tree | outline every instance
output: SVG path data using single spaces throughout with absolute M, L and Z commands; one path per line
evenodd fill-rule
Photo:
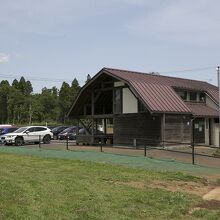
M 79 92 L 80 88 L 80 86 L 77 79 L 75 77 L 71 84 L 71 89 L 70 90 L 71 92 L 72 102 L 75 100 Z
M 8 112 L 9 116 L 9 120 L 11 120 L 13 124 L 16 123 L 25 123 L 29 122 L 29 124 L 31 123 L 32 119 L 32 97 L 31 95 L 33 90 L 32 85 L 30 81 L 26 81 L 24 77 L 21 77 L 19 81 L 16 79 L 12 82 L 12 86 L 10 88 L 9 98 L 8 102 L 9 106 Z
M 65 117 L 70 108 L 72 103 L 75 99 L 80 89 L 79 83 L 75 77 L 70 86 L 70 85 L 64 81 L 59 91 L 55 86 L 50 89 L 46 88 L 42 89 L 41 93 L 37 94 L 33 94 L 33 89 L 32 85 L 30 81 L 26 81 L 24 77 L 21 77 L 20 80 L 14 79 L 11 86 L 7 80 L 0 81 L 0 123 L 27 124 L 27 123 L 31 124 L 34 122 L 41 122 L 45 121 L 52 122 L 65 122 Z
M 7 123 L 8 119 L 8 101 L 9 97 L 10 85 L 8 81 L 7 80 L 3 80 L 2 82 L 1 80 L 0 87 L 0 123 Z
M 60 114 L 61 120 L 64 124 L 65 122 L 65 120 L 67 112 L 68 112 L 72 102 L 71 89 L 71 88 L 68 83 L 64 82 L 63 83 L 60 90 L 59 95 Z
M 41 106 L 42 116 L 44 117 L 40 118 L 44 120 L 42 121 L 58 121 L 59 115 L 58 95 L 58 91 L 56 87 L 51 88 L 53 89 L 47 89 L 46 87 L 44 88 L 43 88 L 41 93 L 40 96 L 39 101 L 39 105 Z

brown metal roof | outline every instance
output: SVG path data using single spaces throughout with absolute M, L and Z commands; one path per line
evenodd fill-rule
M 176 77 L 172 77 L 154 74 L 145 73 L 132 71 L 123 70 L 107 68 L 104 68 L 104 70 L 124 79 L 130 81 L 140 81 L 148 83 L 161 84 L 159 85 L 164 84 L 164 85 L 178 88 L 184 88 L 192 90 L 204 91 L 211 90 L 218 90 L 218 88 L 217 87 L 206 82 L 195 80 L 180 78 Z
M 182 100 L 170 86 L 168 86 L 157 84 L 152 84 L 144 82 L 139 82 L 133 81 L 135 82 L 130 82 L 133 87 L 136 91 L 141 97 L 151 111 L 156 113 L 160 112 L 167 113 L 165 112 L 176 113 L 188 113 L 192 112 L 190 110 L 185 104 Z
M 111 76 L 128 84 L 133 92 L 138 97 L 143 101 L 150 112 L 155 113 L 165 113 L 188 114 L 192 114 L 193 109 L 189 108 L 189 105 L 184 102 L 177 94 L 173 89 L 184 89 L 205 92 L 218 104 L 218 89 L 217 87 L 206 82 L 194 80 L 172 77 L 165 76 L 154 74 L 150 74 L 138 72 L 123 70 L 108 68 L 103 68 L 99 73 L 94 76 L 81 90 L 79 95 L 75 101 L 68 114 L 76 108 L 79 100 L 83 100 L 82 94 L 84 94 L 85 89 L 93 83 L 93 82 L 104 74 Z
M 214 89 L 208 88 L 207 91 L 208 95 L 218 104 L 219 100 L 219 94 L 218 89 Z
M 218 89 L 217 87 L 206 82 L 181 78 L 164 76 L 155 74 L 150 74 L 138 72 L 134 72 L 125 70 L 114 69 L 108 68 L 104 68 L 105 71 L 126 81 L 133 86 L 136 91 L 141 97 L 148 107 L 154 112 L 170 112 L 183 113 L 187 113 L 192 112 L 185 103 L 176 93 L 173 89 L 174 88 L 193 90 L 206 92 L 217 104 L 218 102 Z
M 191 110 L 194 116 L 199 117 L 218 117 L 218 111 L 214 109 L 213 109 L 205 104 L 200 103 L 196 104 L 198 103 L 187 103 L 187 105 Z

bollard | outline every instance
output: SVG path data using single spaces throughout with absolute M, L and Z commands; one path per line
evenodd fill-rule
M 133 139 L 133 146 L 137 148 L 137 139 Z
M 147 153 L 146 155 L 147 148 L 145 144 L 144 149 L 144 155 L 146 158 Z
M 192 150 L 192 163 L 194 166 L 195 162 L 195 135 L 194 137 L 195 133 L 194 135 L 194 128 L 195 130 L 194 125 L 194 119 L 192 122 L 192 144 L 191 142 Z
M 66 144 L 66 150 L 68 150 L 69 142 L 69 137 L 67 135 Z
M 100 145 L 100 151 L 103 152 L 103 148 L 102 150 L 103 147 L 102 144 L 102 140 L 101 138 Z
M 41 135 L 39 135 L 39 148 L 41 148 Z

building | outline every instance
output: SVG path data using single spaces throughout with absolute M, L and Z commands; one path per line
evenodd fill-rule
M 163 142 L 191 142 L 192 134 L 192 121 L 194 124 L 194 132 L 195 142 L 207 145 L 219 145 L 218 126 L 218 87 L 205 82 L 180 78 L 163 76 L 158 74 L 149 74 L 116 69 L 104 68 L 94 76 L 81 90 L 77 98 L 69 111 L 68 116 L 77 120 L 84 128 L 85 133 L 77 133 L 77 142 L 90 143 L 94 143 L 100 140 L 100 136 L 104 136 L 105 140 L 118 144 L 129 145 L 134 144 L 135 139 L 142 143 L 147 140 L 155 144 Z

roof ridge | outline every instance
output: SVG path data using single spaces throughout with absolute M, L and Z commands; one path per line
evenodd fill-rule
M 131 73 L 146 75 L 149 75 L 157 77 L 161 77 L 168 78 L 177 79 L 190 81 L 204 83 L 208 85 L 210 85 L 216 87 L 216 86 L 205 81 L 191 79 L 179 77 L 168 76 L 162 75 L 158 75 L 150 73 L 146 73 L 138 71 L 124 70 L 125 69 L 111 68 L 105 67 L 102 69 L 108 70 L 119 71 Z

